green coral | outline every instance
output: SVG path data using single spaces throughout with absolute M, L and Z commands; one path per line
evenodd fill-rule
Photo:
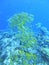
M 24 13 L 16 14 L 12 17 L 9 19 L 8 20 L 10 24 L 10 26 L 12 29 L 16 27 L 18 27 L 19 30 L 22 30 L 23 29 L 23 25 L 27 23 L 25 22 L 29 22 L 33 20 L 32 16 L 33 18 L 33 15 L 29 15 L 29 14 L 22 12 Z M 26 30 L 26 29 L 25 28 L 25 30 Z
M 9 24 L 11 28 L 13 30 L 14 28 L 17 28 L 18 29 L 18 34 L 15 35 L 21 39 L 22 42 L 25 42 L 26 41 L 26 43 L 30 43 L 36 40 L 33 40 L 35 38 L 33 37 L 33 31 L 30 28 L 26 26 L 26 23 L 28 25 L 27 22 L 30 22 L 31 23 L 31 21 L 33 21 L 34 20 L 33 15 L 27 13 L 24 13 L 24 12 L 19 14 L 16 14 L 15 15 L 9 19 Z M 31 26 L 31 25 L 30 25 Z M 30 41 L 29 41 L 30 40 Z M 32 41 L 31 41 L 32 40 Z
M 9 21 L 9 26 L 12 30 L 14 29 L 17 28 L 17 31 L 18 33 L 16 33 L 16 37 L 20 39 L 21 43 L 24 43 L 24 45 L 22 46 L 23 49 L 26 49 L 32 47 L 33 48 L 34 46 L 36 46 L 36 43 L 37 41 L 32 30 L 30 27 L 31 27 L 31 25 L 29 27 L 26 25 L 31 24 L 31 23 L 34 20 L 33 15 L 24 12 L 19 14 L 16 14 L 8 20 Z M 35 62 L 37 58 L 36 54 L 33 54 L 25 51 L 25 50 L 20 50 L 18 51 L 18 55 L 11 56 L 13 57 L 13 59 L 18 59 L 18 57 L 21 57 L 19 59 L 22 59 L 22 62 L 24 62 L 22 63 L 23 65 L 31 65 L 28 63 L 29 60 L 33 59 Z M 27 58 L 24 60 L 24 55 Z M 10 62 L 12 64 L 12 61 Z M 26 59 L 28 59 L 26 60 Z M 24 60 L 24 61 L 23 60 Z M 28 61 L 27 60 L 28 60 Z

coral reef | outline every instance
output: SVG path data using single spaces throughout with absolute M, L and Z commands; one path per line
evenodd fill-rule
M 36 33 L 31 29 L 34 18 L 35 17 L 31 14 L 27 14 L 29 13 L 21 12 L 23 13 L 16 14 L 7 20 L 10 22 L 8 22 L 9 24 L 10 31 L 6 32 L 0 32 L 0 65 L 49 65 L 49 32 L 46 27 L 43 27 L 41 23 L 36 24 L 36 26 L 37 26 L 39 30 L 38 34 L 34 34 Z

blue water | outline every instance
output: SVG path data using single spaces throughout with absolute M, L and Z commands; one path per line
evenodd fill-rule
M 19 64 L 24 65 L 29 65 L 27 64 L 32 65 L 49 65 L 49 0 L 0 0 L 0 30 L 4 31 L 9 31 L 7 32 L 2 32 L 0 31 L 0 65 L 21 65 Z M 19 26 L 19 19 L 18 22 L 19 28 L 17 25 L 16 28 L 14 24 L 13 29 L 12 31 L 10 27 L 9 29 L 9 24 L 10 26 L 8 19 L 13 18 L 10 16 L 13 16 L 15 14 L 20 14 L 18 13 L 22 14 L 22 12 L 25 12 L 29 14 L 33 14 L 34 20 L 34 21 L 31 26 L 29 23 L 27 26 L 27 23 L 25 28 L 25 26 L 21 28 L 21 23 Z M 15 33 L 15 30 L 13 33 L 13 31 L 15 28 L 17 32 Z M 24 21 L 22 19 L 23 23 L 21 22 L 23 25 Z M 30 31 L 28 33 L 28 31 L 28 30 Z M 33 30 L 34 34 L 32 32 Z M 18 34 L 15 34 L 17 33 L 18 31 Z M 27 35 L 26 35 L 27 33 L 29 34 Z M 31 27 L 31 30 L 29 30 L 30 29 Z
M 30 13 L 34 15 L 34 23 L 36 23 L 40 22 L 49 29 L 49 0 L 0 0 L 0 30 L 8 30 L 8 20 L 7 22 L 8 18 L 9 18 L 16 13 L 25 12 Z

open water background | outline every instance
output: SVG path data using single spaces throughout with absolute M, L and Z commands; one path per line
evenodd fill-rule
M 49 0 L 0 0 L 0 30 L 4 30 L 4 31 L 8 30 L 8 20 L 7 22 L 8 18 L 9 18 L 16 13 L 26 12 L 34 15 L 34 23 L 36 23 L 41 22 L 44 26 L 48 28 L 49 31 Z

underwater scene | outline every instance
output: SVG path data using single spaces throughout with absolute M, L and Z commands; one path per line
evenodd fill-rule
M 49 0 L 17 0 L 19 1 L 15 0 L 0 0 L 0 65 L 49 65 Z

